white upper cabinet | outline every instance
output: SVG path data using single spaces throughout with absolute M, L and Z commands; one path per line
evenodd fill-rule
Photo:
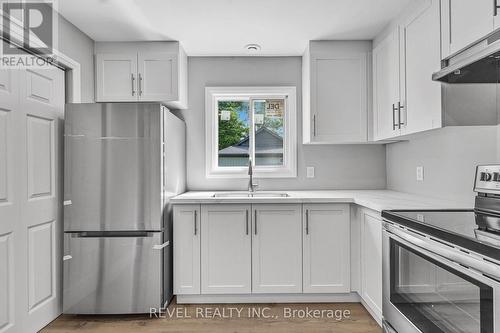
M 498 16 L 495 10 L 496 0 L 443 0 L 441 3 L 442 34 L 443 38 L 443 59 L 459 51 L 490 33 L 498 26 Z
M 178 42 L 98 42 L 96 46 L 96 102 L 128 102 L 132 101 L 145 102 L 162 102 L 169 107 L 175 109 L 187 109 L 187 56 Z
M 401 38 L 404 44 L 402 49 L 403 55 L 402 69 L 401 105 L 400 120 L 401 134 L 409 134 L 442 127 L 442 119 L 441 82 L 432 81 L 432 74 L 440 69 L 441 54 L 440 21 L 440 0 L 426 0 L 423 6 L 412 12 L 412 15 L 408 16 L 401 26 Z
M 350 293 L 350 212 L 349 205 L 345 204 L 308 204 L 303 206 L 304 221 L 303 244 L 303 271 L 304 293 Z
M 368 142 L 368 91 L 371 87 L 369 76 L 371 69 L 371 42 L 365 41 L 311 41 L 308 49 L 303 59 L 303 143 L 322 143 L 326 144 L 337 143 L 357 143 Z
M 178 86 L 175 81 L 174 78 L 178 77 L 178 55 L 174 53 L 138 53 L 138 93 L 141 101 L 165 101 L 177 99 L 178 91 Z
M 230 204 L 217 204 L 213 205 L 202 205 L 201 224 L 201 294 L 244 294 L 251 293 L 251 226 L 250 205 Z
M 136 81 L 137 71 L 137 53 L 121 54 L 108 54 L 96 54 L 96 101 L 137 101 L 137 85 Z
M 399 113 L 398 104 L 400 100 L 400 42 L 399 27 L 391 31 L 373 50 L 373 112 L 374 140 L 382 140 L 398 136 L 400 132 L 397 120 L 397 114 Z
M 399 19 L 395 27 L 376 40 L 376 45 L 373 51 L 373 130 L 375 140 L 381 140 L 392 139 L 404 135 L 442 127 L 442 92 L 441 83 L 432 80 L 432 74 L 440 69 L 441 53 L 441 41 L 440 0 L 425 0 L 412 7 L 405 16 Z

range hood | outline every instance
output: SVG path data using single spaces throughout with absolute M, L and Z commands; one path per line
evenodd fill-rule
M 449 58 L 442 61 L 442 69 L 432 75 L 432 80 L 450 83 L 499 83 L 500 49 L 500 31 L 497 31 L 469 47 L 463 50 Z

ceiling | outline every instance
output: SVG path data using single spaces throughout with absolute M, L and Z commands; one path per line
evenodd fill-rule
M 243 47 L 251 43 L 260 44 L 261 50 L 256 55 L 302 55 L 309 40 L 336 39 L 371 39 L 412 0 L 84 0 L 59 0 L 59 11 L 63 16 L 96 41 L 180 40 L 189 56 L 204 55 L 246 55 L 252 54 Z

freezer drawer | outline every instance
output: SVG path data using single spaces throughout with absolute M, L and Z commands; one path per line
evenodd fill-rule
M 64 235 L 65 248 L 64 265 L 63 306 L 65 314 L 116 314 L 149 313 L 150 308 L 159 308 L 164 300 L 163 291 L 163 252 L 167 243 L 162 244 L 162 232 L 155 233 L 108 233 L 108 237 L 99 237 L 97 233 L 68 233 Z

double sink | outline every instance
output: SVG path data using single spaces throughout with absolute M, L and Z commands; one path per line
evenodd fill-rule
M 216 193 L 211 197 L 216 198 L 284 198 L 289 197 L 289 194 L 284 192 L 270 192 L 266 191 L 256 192 L 250 192 L 236 191 L 234 192 L 220 192 Z

